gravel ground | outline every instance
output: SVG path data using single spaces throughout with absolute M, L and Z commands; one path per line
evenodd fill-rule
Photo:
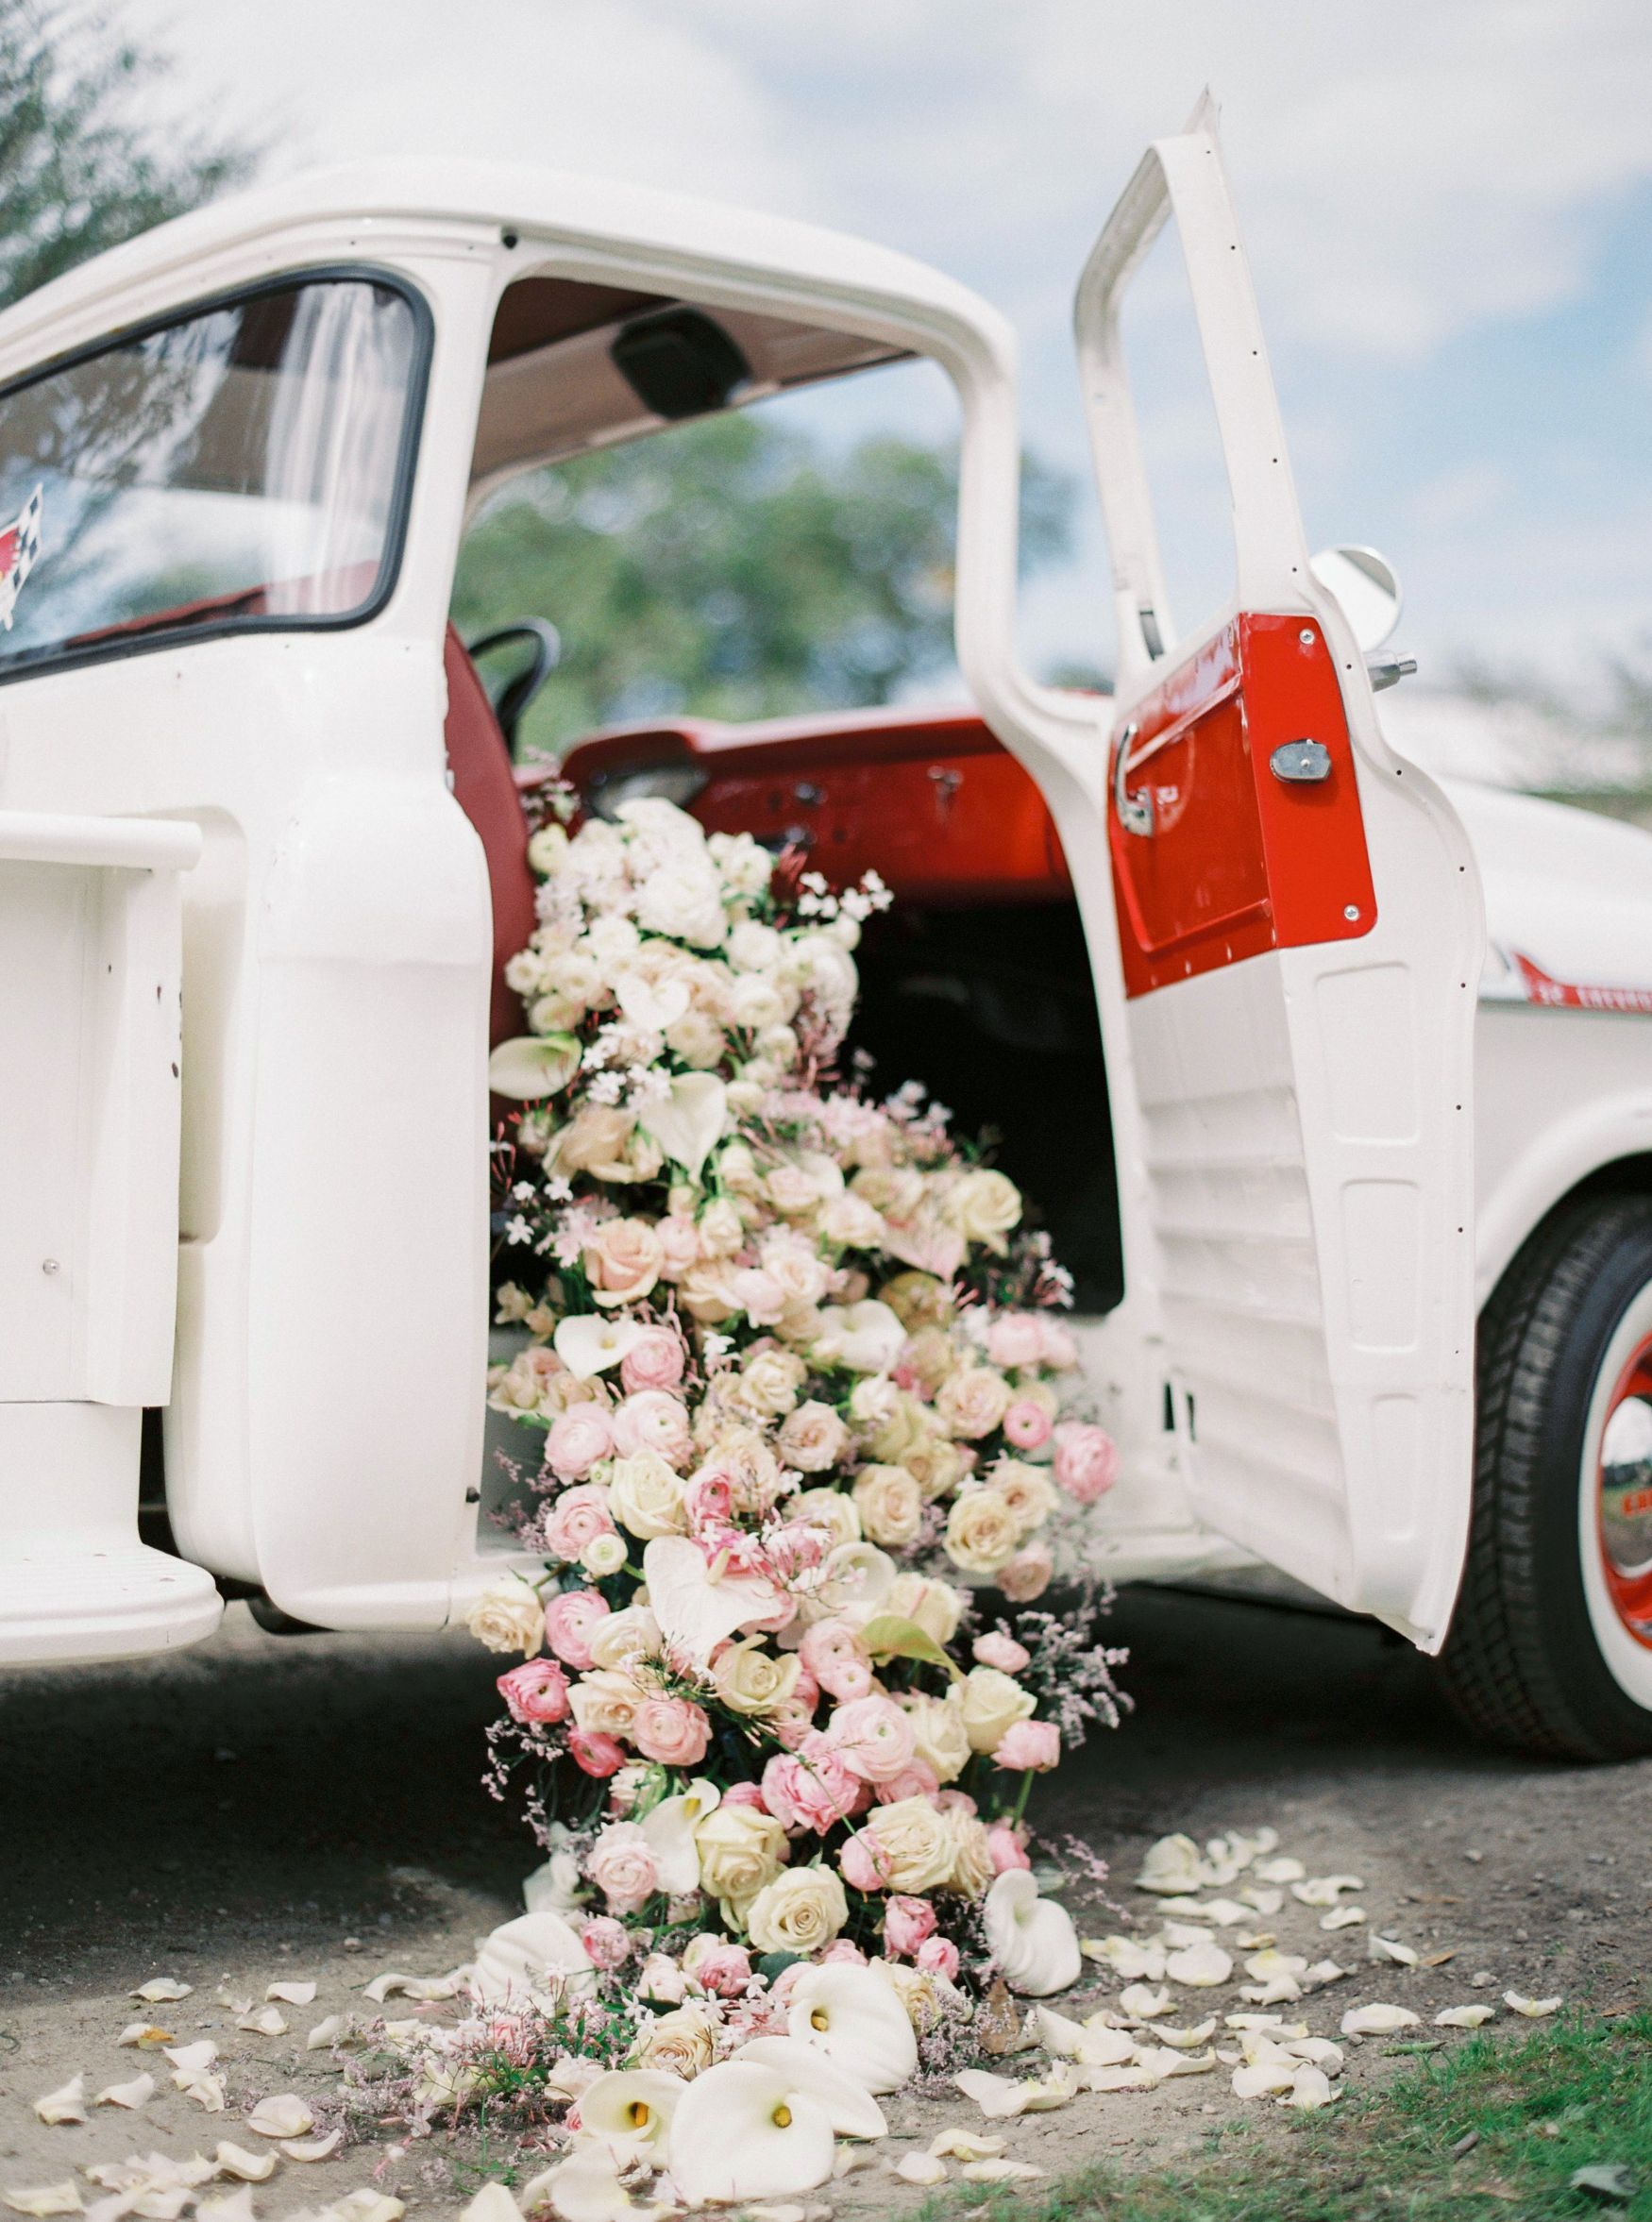
M 0 2188 L 63 2180 L 84 2163 L 158 2149 L 180 2157 L 225 2136 L 257 2146 L 237 2117 L 256 2098 L 285 2090 L 323 2097 L 335 2082 L 327 2054 L 300 2050 L 304 2031 L 387 1967 L 439 1974 L 468 1954 L 477 1936 L 513 1911 L 532 1848 L 512 1816 L 479 1793 L 481 1729 L 493 1710 L 490 1662 L 464 1638 L 268 1638 L 236 1608 L 211 1643 L 163 1660 L 0 1677 Z M 1306 1909 L 1271 1922 L 1285 1948 L 1327 1951 L 1357 1971 L 1302 2010 L 1314 2032 L 1332 2035 L 1346 2006 L 1384 1997 L 1420 2011 L 1516 1990 L 1610 2010 L 1652 1997 L 1652 1845 L 1644 1824 L 1652 1763 L 1597 1771 L 1537 1764 L 1476 1748 L 1440 1708 L 1423 1662 L 1373 1626 L 1223 1599 L 1137 1591 L 1120 1602 L 1112 1631 L 1135 1655 L 1123 1676 L 1140 1709 L 1118 1735 L 1098 1739 L 1046 1789 L 1042 1825 L 1080 1835 L 1113 1865 L 1115 1907 L 1076 1908 L 1087 1934 L 1155 1923 L 1151 1904 L 1128 1887 L 1142 1848 L 1161 1833 L 1272 1826 L 1312 1872 L 1357 1873 L 1373 1928 L 1450 1960 L 1432 1969 L 1366 1968 L 1358 1929 L 1322 1938 Z M 1010 2153 L 1054 2169 L 1104 2150 L 1138 2164 L 1187 2149 L 1239 2111 L 1222 2073 L 1009 2123 Z M 316 2167 L 286 2163 L 254 2201 L 270 2222 L 374 2180 L 433 2217 L 464 2204 L 447 2166 L 362 2146 Z M 146 2011 L 184 2041 L 212 2035 L 229 2064 L 229 2112 L 211 2118 L 166 2087 L 164 2060 L 114 2045 L 121 2028 Z M 82 2071 L 93 2091 L 152 2067 L 165 2090 L 137 2117 L 100 2108 L 87 2126 L 43 2128 L 28 2102 Z M 288 2010 L 291 2036 L 241 2034 L 213 1995 L 223 1978 L 258 1998 L 274 1978 L 315 1979 L 315 2006 Z M 868 2169 L 833 2192 L 839 2214 L 885 2212 L 919 2199 Z M 897 2102 L 901 2139 L 982 2117 L 958 2097 Z M 195 1986 L 180 2006 L 145 2011 L 126 1994 L 158 1974 Z M 1349 2062 L 1351 2081 L 1391 2071 L 1390 2049 L 1372 2044 Z M 1238 2005 L 1231 1991 L 1187 1994 L 1189 2013 Z M 1286 2117 L 1251 2106 L 1244 2120 L 1270 2135 L 1286 2133 Z

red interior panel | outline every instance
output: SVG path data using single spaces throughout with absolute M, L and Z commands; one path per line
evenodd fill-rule
M 456 633 L 449 626 L 444 646 L 448 696 L 445 738 L 454 795 L 482 840 L 489 873 L 493 917 L 494 965 L 489 1037 L 494 1045 L 521 1032 L 524 1021 L 519 1002 L 502 977 L 507 961 L 529 940 L 536 923 L 533 878 L 527 858 L 528 830 L 508 748 L 479 674 Z

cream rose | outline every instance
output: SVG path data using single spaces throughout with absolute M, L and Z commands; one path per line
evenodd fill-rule
M 948 1583 L 910 1572 L 898 1574 L 882 1608 L 889 1614 L 911 1620 L 938 1643 L 948 1645 L 955 1634 L 968 1599 L 966 1594 Z
M 470 1633 L 491 1650 L 499 1653 L 518 1652 L 529 1658 L 537 1655 L 545 1641 L 545 1608 L 537 1591 L 522 1577 L 512 1574 L 489 1586 L 471 1607 L 466 1620 Z
M 1009 1385 L 996 1370 L 986 1366 L 970 1366 L 950 1376 L 941 1387 L 934 1407 L 937 1418 L 952 1436 L 973 1440 L 988 1435 L 1000 1423 L 1013 1397 Z
M 829 1944 L 848 1922 L 848 1904 L 841 1880 L 832 1869 L 811 1865 L 782 1872 L 760 1891 L 748 1909 L 747 1927 L 752 1945 L 761 1952 L 793 1952 L 807 1955 Z
M 848 1429 L 833 1406 L 812 1398 L 800 1405 L 786 1416 L 777 1438 L 780 1454 L 787 1464 L 806 1473 L 829 1471 L 842 1456 L 849 1441 Z
M 946 1216 L 969 1242 L 985 1246 L 1001 1255 L 1007 1250 L 1005 1237 L 1021 1220 L 1022 1198 L 1015 1184 L 1000 1171 L 978 1169 L 962 1175 L 946 1198 Z
M 988 1829 L 980 1819 L 954 1808 L 946 1814 L 953 1841 L 954 1860 L 947 1886 L 971 1901 L 983 1897 L 995 1874 Z
M 790 1521 L 805 1523 L 827 1531 L 833 1547 L 857 1542 L 862 1540 L 860 1517 L 852 1499 L 833 1489 L 818 1488 L 799 1492 L 789 1503 L 788 1511 Z
M 650 1608 L 634 1604 L 616 1612 L 607 1612 L 590 1623 L 585 1643 L 591 1667 L 629 1674 L 637 1659 L 660 1657 L 664 1647 L 659 1624 Z
M 789 1853 L 784 1826 L 775 1817 L 751 1806 L 722 1803 L 700 1823 L 694 1833 L 702 1891 L 722 1903 L 725 1921 L 733 1928 L 744 1927 L 743 1910 L 780 1871 Z
M 745 1241 L 745 1228 L 737 1209 L 732 1201 L 723 1196 L 709 1203 L 699 1220 L 699 1232 L 701 1250 L 707 1258 L 727 1258 L 738 1254 Z
M 665 1038 L 668 1047 L 683 1063 L 694 1069 L 711 1069 L 720 1063 L 726 1045 L 726 1038 L 722 1029 L 709 1014 L 692 1007 L 666 1028 Z
M 966 1572 L 987 1576 L 1008 1562 L 1019 1546 L 1022 1531 L 1013 1510 L 997 1490 L 985 1486 L 966 1490 L 953 1500 L 949 1514 L 944 1544 L 949 1557 Z
M 1006 1456 L 997 1461 L 990 1471 L 990 1486 L 1003 1498 L 1020 1523 L 1022 1540 L 1047 1521 L 1057 1501 L 1056 1486 L 1044 1469 Z
M 908 1453 L 919 1450 L 935 1439 L 936 1430 L 927 1408 L 909 1390 L 895 1390 L 886 1407 L 875 1417 L 873 1429 L 868 1438 L 868 1447 L 876 1459 L 902 1464 Z
M 570 1705 L 577 1725 L 587 1734 L 599 1733 L 623 1739 L 631 1736 L 638 1708 L 647 1693 L 625 1672 L 598 1669 L 583 1675 L 570 1686 Z
M 955 1844 L 945 1815 L 922 1796 L 913 1796 L 872 1809 L 863 1824 L 864 1831 L 874 1838 L 880 1857 L 878 1864 L 886 1877 L 888 1890 L 904 1894 L 923 1894 L 946 1883 L 955 1861 Z
M 897 1700 L 908 1714 L 914 1726 L 916 1757 L 928 1763 L 942 1785 L 956 1778 L 969 1762 L 971 1753 L 960 1698 L 955 1691 L 944 1699 L 909 1692 Z
M 637 1218 L 620 1218 L 600 1221 L 583 1247 L 583 1264 L 597 1304 L 614 1305 L 638 1301 L 655 1287 L 664 1259 L 663 1244 L 651 1222 Z
M 1012 1724 L 1029 1718 L 1036 1709 L 1036 1698 L 1010 1675 L 995 1668 L 978 1665 L 970 1669 L 962 1685 L 962 1712 L 970 1748 L 976 1754 L 991 1754 Z
M 922 1525 L 923 1495 L 914 1476 L 900 1465 L 871 1464 L 862 1468 L 853 1484 L 853 1497 L 867 1539 L 886 1548 L 899 1548 L 916 1541 Z
M 758 1351 L 744 1364 L 737 1381 L 727 1393 L 728 1400 L 743 1416 L 761 1421 L 781 1419 L 793 1411 L 808 1369 L 796 1354 L 775 1346 Z
M 684 1480 L 656 1452 L 645 1451 L 614 1460 L 608 1470 L 609 1507 L 614 1518 L 632 1535 L 642 1540 L 687 1532 L 688 1524 L 683 1509 Z
M 689 2081 L 713 2062 L 716 2020 L 706 2009 L 693 2002 L 673 2010 L 646 2027 L 639 2036 L 632 2057 L 637 2066 L 672 2073 Z
M 764 1649 L 761 1636 L 732 1642 L 711 1660 L 711 1677 L 717 1694 L 731 1710 L 748 1717 L 763 1716 L 790 1698 L 801 1675 L 801 1662 L 796 1653 L 779 1656 Z

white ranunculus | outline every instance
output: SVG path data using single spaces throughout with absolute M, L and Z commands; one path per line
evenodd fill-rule
M 835 2154 L 832 2119 L 825 2107 L 792 2085 L 782 2072 L 750 2061 L 729 2061 L 707 2069 L 688 2086 L 673 2115 L 669 2140 L 669 2168 L 683 2200 L 689 2206 L 790 2198 L 819 2187 L 831 2178 Z
M 1025 1869 L 1012 1869 L 999 1876 L 988 1890 L 985 1903 L 985 1923 L 988 1944 L 1009 1988 L 1019 1995 L 1042 1997 L 1066 1990 L 1078 1980 L 1083 1966 L 1079 1944 L 1070 1918 L 1062 1907 L 1040 1896 L 1036 1879 Z
M 776 970 L 784 956 L 784 945 L 781 934 L 773 928 L 753 918 L 738 923 L 730 934 L 727 946 L 728 960 L 737 972 L 766 973 Z
M 643 796 L 621 802 L 615 814 L 615 819 L 629 830 L 654 853 L 679 853 L 692 857 L 703 855 L 707 844 L 703 827 L 692 816 L 663 796 Z
M 831 2061 L 875 2096 L 896 2091 L 909 2080 L 918 2066 L 916 2038 L 904 2006 L 889 1984 L 869 1967 L 837 1964 L 804 1967 L 797 1977 L 786 2002 L 790 2036 L 821 2049 Z

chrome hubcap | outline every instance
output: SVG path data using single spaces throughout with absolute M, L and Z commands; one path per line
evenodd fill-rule
M 1598 1464 L 1597 1507 L 1602 1565 L 1608 1591 L 1620 1621 L 1638 1642 L 1652 1649 L 1652 1342 L 1651 1338 L 1634 1354 L 1614 1389 L 1603 1432 Z

